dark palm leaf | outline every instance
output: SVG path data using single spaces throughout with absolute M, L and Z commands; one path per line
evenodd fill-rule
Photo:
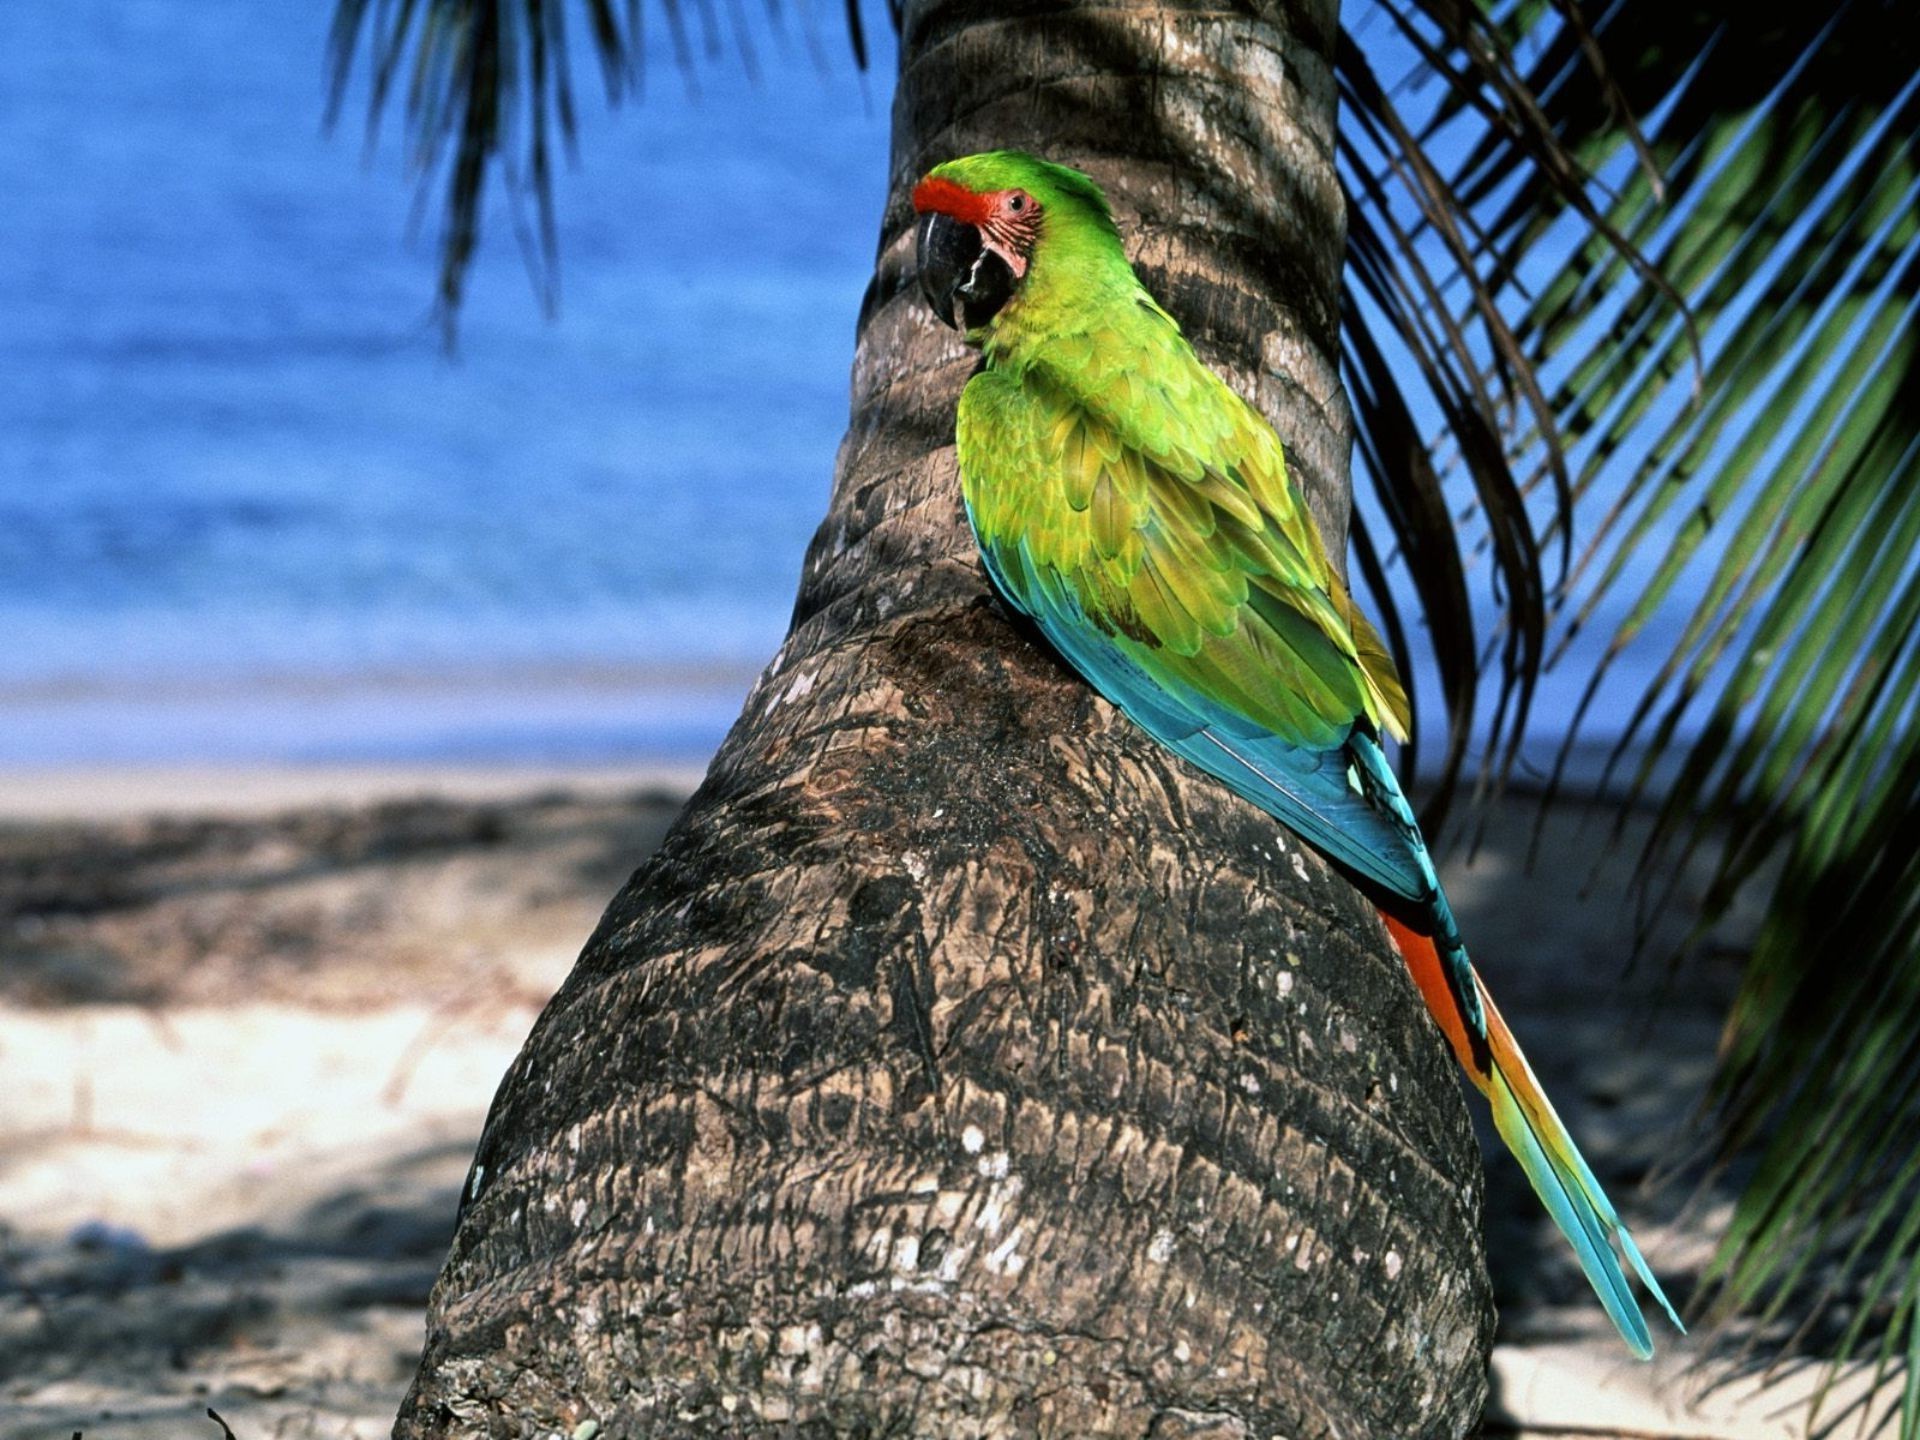
M 1840 1339 L 1910 1365 L 1905 1435 L 1920 1433 L 1915 1301 L 1920 1285 L 1920 963 L 1920 832 L 1920 641 L 1920 410 L 1913 324 L 1920 251 L 1920 58 L 1905 14 L 1882 0 L 1756 14 L 1669 0 L 1614 0 L 1585 11 L 1573 0 L 1369 0 L 1351 5 L 1338 53 L 1341 170 L 1351 193 L 1345 368 L 1360 427 L 1355 557 L 1403 665 L 1423 633 L 1446 710 L 1449 738 L 1430 816 L 1444 806 L 1476 735 L 1493 782 L 1513 763 L 1542 669 L 1613 606 L 1614 636 L 1588 682 L 1580 714 L 1630 713 L 1607 770 L 1629 801 L 1658 790 L 1662 810 L 1642 870 L 1653 901 L 1678 858 L 1722 835 L 1708 920 L 1752 878 L 1776 874 L 1768 918 L 1728 1028 L 1718 1091 L 1728 1147 L 1758 1146 L 1762 1155 L 1712 1279 L 1722 1301 L 1780 1309 L 1825 1265 L 1815 1293 L 1853 1305 Z M 447 186 L 439 303 L 451 328 L 494 163 L 515 196 L 531 190 L 539 221 L 522 239 L 543 297 L 554 298 L 551 137 L 574 132 L 563 12 L 583 13 L 614 101 L 633 83 L 642 36 L 639 0 L 338 0 L 331 57 L 336 107 L 364 38 L 376 120 L 404 67 L 410 160 L 422 183 Z M 1633 645 L 1659 654 L 1650 685 L 1622 681 L 1614 662 Z M 693 54 L 681 0 L 662 0 L 670 43 L 685 68 Z M 1395 559 L 1405 562 L 1419 613 L 1400 614 L 1385 580 Z M 1492 637 L 1475 627 L 1474 585 L 1490 586 L 1503 616 Z M 867 52 L 858 0 L 844 14 L 859 63 Z M 1478 719 L 1481 669 L 1491 662 L 1493 715 Z M 720 46 L 713 8 L 697 11 L 709 53 Z M 1576 723 L 1554 773 L 1575 753 Z
M 374 134 L 403 66 L 410 74 L 405 103 L 408 167 L 423 192 L 437 182 L 445 186 L 436 312 L 451 345 L 467 272 L 479 243 L 482 203 L 496 164 L 504 177 L 533 284 L 550 313 L 558 302 L 558 260 L 553 207 L 553 150 L 555 131 L 570 149 L 577 127 L 565 20 L 573 0 L 337 0 L 329 42 L 329 124 L 338 116 L 363 42 L 370 71 L 367 126 Z M 617 104 L 637 79 L 642 37 L 641 0 L 578 0 L 600 61 L 609 103 Z M 681 64 L 691 64 L 678 0 L 662 0 Z M 530 192 L 538 221 L 532 233 L 520 220 L 520 204 Z
M 1681 858 L 1703 847 L 1715 859 L 1702 930 L 1753 880 L 1772 884 L 1768 915 L 1729 1024 L 1716 1091 L 1727 1149 L 1758 1146 L 1759 1159 L 1709 1283 L 1715 1307 L 1796 1313 L 1803 1333 L 1832 1305 L 1843 1356 L 1871 1342 L 1889 1367 L 1920 1350 L 1920 1221 L 1920 946 L 1916 946 L 1920 663 L 1920 377 L 1913 331 L 1920 266 L 1920 49 L 1900 12 L 1872 2 L 1757 18 L 1645 0 L 1619 0 L 1585 22 L 1569 4 L 1501 8 L 1487 20 L 1510 55 L 1527 55 L 1524 89 L 1579 171 L 1609 184 L 1602 229 L 1570 203 L 1562 174 L 1516 166 L 1505 126 L 1528 113 L 1517 102 L 1485 120 L 1447 175 L 1487 236 L 1482 274 L 1511 277 L 1500 298 L 1550 396 L 1551 422 L 1526 421 L 1504 437 L 1529 491 L 1564 467 L 1571 474 L 1573 565 L 1552 595 L 1564 614 L 1557 653 L 1612 600 L 1622 617 L 1586 686 L 1582 714 L 1629 713 L 1601 783 L 1618 773 L 1625 801 L 1657 797 L 1659 816 L 1640 870 L 1651 910 L 1668 897 Z M 1420 4 L 1424 64 L 1445 72 L 1460 18 L 1450 7 Z M 1474 99 L 1454 77 L 1434 125 L 1470 120 Z M 1634 645 L 1654 657 L 1652 683 L 1615 677 L 1615 662 Z M 1920 1433 L 1920 1397 L 1909 1396 L 1902 1433 Z M 1562 744 L 1554 778 L 1576 753 L 1578 726 Z M 1564 498 L 1536 513 L 1553 526 L 1569 508 Z M 1567 254 L 1572 222 L 1589 232 Z

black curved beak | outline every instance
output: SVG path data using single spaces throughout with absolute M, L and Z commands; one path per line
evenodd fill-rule
M 936 211 L 922 216 L 916 235 L 916 264 L 922 289 L 934 313 L 947 325 L 964 331 L 987 323 L 1013 293 L 1015 282 L 1012 272 L 999 255 L 985 248 L 978 227 Z

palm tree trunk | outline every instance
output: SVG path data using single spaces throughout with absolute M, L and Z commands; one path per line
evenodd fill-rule
M 1098 700 L 988 594 L 959 506 L 951 440 L 954 401 L 972 362 L 913 292 L 908 185 L 938 158 L 1011 144 L 1082 164 L 1107 186 L 1148 281 L 1214 361 L 1275 417 L 1331 534 L 1344 531 L 1348 426 L 1334 361 L 1343 209 L 1332 168 L 1333 0 L 1224 8 L 999 2 L 908 5 L 880 262 L 861 317 L 851 416 L 829 513 L 810 551 L 791 632 L 666 844 L 616 899 L 502 1085 L 480 1147 L 398 1435 L 574 1433 L 591 1420 L 603 1436 L 1459 1436 L 1478 1416 L 1492 1321 L 1478 1231 L 1479 1164 L 1446 1054 L 1364 900 L 1291 836 L 1160 750 Z

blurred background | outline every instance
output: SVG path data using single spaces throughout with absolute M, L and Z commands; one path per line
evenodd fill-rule
M 595 62 L 581 43 L 580 160 L 558 176 L 559 310 L 550 322 L 527 271 L 535 217 L 494 186 L 452 353 L 433 311 L 442 197 L 409 184 L 402 117 L 390 114 L 370 140 L 362 123 L 369 67 L 358 67 L 336 127 L 322 127 L 330 7 L 292 0 L 133 0 L 126 4 L 25 8 L 16 21 L 0 103 L 0 185 L 12 199 L 0 256 L 0 768 L 275 763 L 698 766 L 720 740 L 753 676 L 779 643 L 844 424 L 854 321 L 873 261 L 886 174 L 893 34 L 876 16 L 869 68 L 857 70 L 836 20 L 748 24 L 749 64 L 734 30 L 695 39 L 698 59 L 684 67 L 666 42 L 645 48 L 637 102 L 611 114 L 593 91 Z M 1570 663 L 1547 675 L 1530 730 L 1550 749 L 1566 731 L 1586 665 L 1626 607 L 1612 597 Z M 1495 633 L 1498 607 L 1483 555 L 1472 585 L 1481 634 Z M 1638 647 L 1625 657 L 1620 694 L 1643 688 Z M 1619 731 L 1603 706 L 1584 732 L 1598 746 Z M 1372 26 L 1397 66 L 1417 59 L 1403 40 Z M 1431 665 L 1420 666 L 1429 714 L 1443 711 Z M 1412 613 L 1407 572 L 1388 554 L 1392 584 Z M 1531 265 L 1546 276 L 1578 237 Z M 1669 609 L 1656 621 L 1655 646 L 1675 632 Z
M 416 213 L 397 120 L 365 146 L 361 88 L 333 134 L 322 129 L 329 6 L 293 0 L 134 0 L 130 3 L 20 7 L 0 70 L 0 192 L 8 196 L 0 263 L 0 768 L 207 761 L 703 762 L 726 729 L 752 676 L 778 645 L 844 422 L 854 319 L 872 264 L 886 172 L 890 54 L 860 76 L 839 37 L 758 30 L 760 80 L 733 55 L 683 74 L 664 44 L 648 57 L 640 114 L 582 106 L 581 163 L 560 178 L 564 286 L 558 323 L 547 322 L 513 241 L 514 217 L 499 195 L 452 357 L 431 314 L 440 215 Z
M 433 308 L 441 215 L 414 195 L 400 123 L 366 142 L 363 72 L 331 133 L 323 126 L 330 5 L 309 0 L 91 0 L 10 7 L 0 59 L 0 1337 L 0 1436 L 171 1440 L 215 1430 L 210 1405 L 245 1439 L 386 1434 L 422 1346 L 424 1306 L 491 1091 L 608 900 L 657 842 L 785 631 L 804 548 L 824 509 L 886 178 L 890 49 L 863 79 L 831 26 L 758 28 L 757 80 L 731 49 L 684 72 L 664 43 L 649 54 L 638 106 L 582 105 L 579 164 L 560 177 L 564 289 L 552 319 L 531 285 L 498 189 L 453 353 Z

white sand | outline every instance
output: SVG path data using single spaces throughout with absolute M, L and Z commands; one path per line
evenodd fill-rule
M 119 820 L 146 815 L 257 816 L 302 806 L 358 806 L 399 799 L 425 797 L 464 801 L 505 801 L 550 788 L 593 797 L 652 789 L 685 796 L 700 782 L 704 767 L 689 765 L 584 765 L 576 767 L 448 767 L 345 763 L 333 765 L 187 765 L 99 768 L 47 767 L 0 772 L 0 822 Z
M 105 1440 L 219 1440 L 203 1410 L 213 1405 L 242 1439 L 385 1436 L 420 1351 L 425 1295 L 443 1254 L 468 1159 L 498 1078 L 618 883 L 656 840 L 672 806 L 638 804 L 634 793 L 695 778 L 644 771 L 488 773 L 376 769 L 51 773 L 0 780 L 0 821 L 33 840 L 29 819 L 102 821 L 58 853 L 77 863 L 117 844 L 146 890 L 96 894 L 99 914 L 17 918 L 0 978 L 0 1330 L 0 1440 L 89 1435 Z M 1633 1176 L 1661 1157 L 1705 1081 L 1729 970 L 1723 965 L 1664 993 L 1653 1023 L 1644 1023 L 1652 974 L 1621 982 L 1621 906 L 1576 906 L 1584 866 L 1522 875 L 1516 862 L 1525 816 L 1506 815 L 1478 864 L 1451 883 L 1491 985 L 1602 1176 Z M 1488 1435 L 1777 1440 L 1800 1433 L 1811 1370 L 1767 1390 L 1750 1378 L 1699 1395 L 1699 1344 L 1662 1337 L 1661 1361 L 1638 1366 L 1616 1342 L 1509 1160 L 1492 1160 L 1488 1226 L 1503 1314 Z M 1609 1180 L 1657 1269 L 1682 1276 L 1705 1261 L 1724 1202 L 1677 1217 L 1681 1194 L 1648 1200 Z M 249 817 L 181 860 L 134 817 L 150 810 Z M 258 819 L 290 805 L 360 806 L 424 794 L 450 803 L 353 823 Z M 559 785 L 583 797 L 573 803 L 514 801 Z M 1561 854 L 1594 849 L 1560 835 Z
M 416 1005 L 369 1015 L 322 1015 L 278 1005 L 155 1011 L 104 1005 L 77 1015 L 0 1010 L 0 1084 L 7 1096 L 0 1189 L 10 1269 L 41 1301 L 0 1305 L 0 1352 L 10 1357 L 0 1436 L 21 1440 L 85 1431 L 107 1437 L 217 1436 L 202 1410 L 213 1405 L 244 1440 L 273 1435 L 384 1436 L 424 1339 L 422 1302 L 452 1225 L 454 1203 L 491 1094 L 534 1017 L 530 1006 L 455 1017 Z

